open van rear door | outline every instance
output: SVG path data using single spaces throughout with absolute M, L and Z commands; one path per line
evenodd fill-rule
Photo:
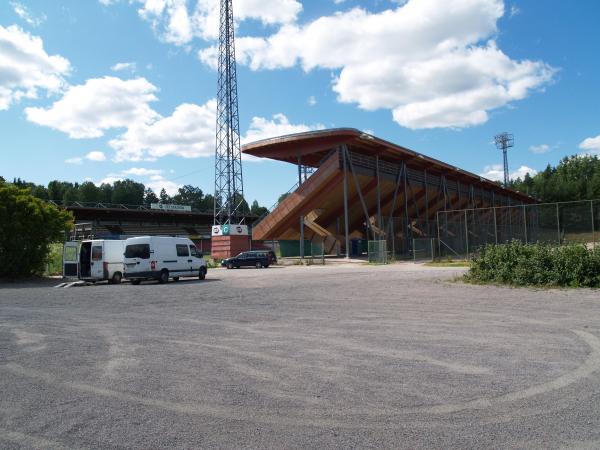
M 77 278 L 79 273 L 78 268 L 78 242 L 65 242 L 63 250 L 63 277 L 73 277 Z

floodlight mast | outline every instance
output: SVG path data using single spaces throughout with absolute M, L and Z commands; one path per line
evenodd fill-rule
M 508 187 L 510 182 L 509 172 L 508 165 L 508 159 L 507 152 L 508 154 L 508 149 L 514 147 L 514 135 L 504 132 L 495 136 L 494 139 L 497 148 L 503 151 L 503 155 L 504 177 L 504 183 L 505 187 Z
M 238 99 L 234 35 L 234 26 L 232 0 L 220 0 L 220 25 L 218 71 L 217 115 L 216 134 L 215 171 L 214 225 L 225 225 L 238 224 L 243 222 L 241 207 L 244 201 L 243 192 L 242 167 L 240 141 Z

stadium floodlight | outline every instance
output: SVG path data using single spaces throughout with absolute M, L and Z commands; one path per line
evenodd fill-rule
M 494 139 L 497 148 L 503 151 L 503 155 L 504 175 L 504 183 L 505 187 L 508 187 L 510 181 L 509 176 L 508 163 L 508 159 L 507 155 L 508 149 L 514 147 L 514 135 L 504 132 L 495 136 Z

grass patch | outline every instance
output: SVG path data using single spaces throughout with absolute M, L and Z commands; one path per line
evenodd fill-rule
M 470 267 L 470 261 L 460 260 L 455 261 L 451 260 L 452 261 L 434 261 L 425 263 L 424 265 L 428 267 L 455 267 L 459 268 Z
M 517 286 L 562 287 L 583 287 L 596 288 L 600 287 L 600 249 L 589 249 L 583 245 L 568 245 L 557 247 L 544 244 L 524 244 L 518 241 L 507 244 L 491 245 L 483 248 L 473 257 L 469 272 L 464 276 L 464 281 L 476 283 L 507 284 Z

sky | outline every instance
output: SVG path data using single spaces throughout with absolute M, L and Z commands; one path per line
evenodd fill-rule
M 600 2 L 593 0 L 512 0 L 234 0 L 241 140 L 245 142 L 321 128 L 353 127 L 497 181 L 502 177 L 502 154 L 494 147 L 493 136 L 506 130 L 516 137 L 508 158 L 512 177 L 534 174 L 572 154 L 600 154 L 600 61 L 598 57 Z M 50 180 L 109 182 L 127 177 L 173 194 L 185 183 L 201 187 L 206 194 L 214 191 L 215 102 L 219 0 L 1 0 L 0 5 L 0 176 L 47 184 Z M 248 158 L 243 161 L 245 198 L 270 206 L 297 181 L 295 165 Z

